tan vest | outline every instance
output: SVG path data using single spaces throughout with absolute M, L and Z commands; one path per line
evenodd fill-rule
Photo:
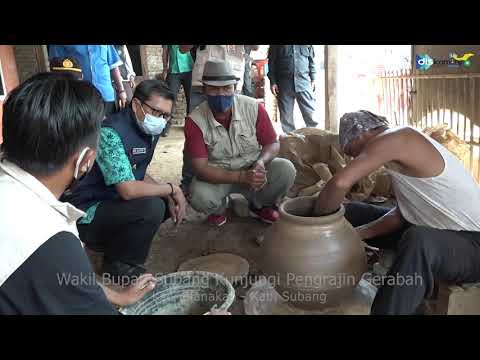
M 195 63 L 192 72 L 192 86 L 203 86 L 201 81 L 203 74 L 205 63 L 210 60 L 215 59 L 223 60 L 229 62 L 236 77 L 240 79 L 237 84 L 237 90 L 241 90 L 243 85 L 243 80 L 245 68 L 245 54 L 244 45 L 206 45 L 204 50 L 197 49 Z
M 203 134 L 204 141 L 208 149 L 208 160 L 210 165 L 231 170 L 236 170 L 248 167 L 257 160 L 261 152 L 261 147 L 257 140 L 256 131 L 256 125 L 258 113 L 258 103 L 252 98 L 241 95 L 235 95 L 232 112 L 232 117 L 229 131 L 223 125 L 216 121 L 208 105 L 208 102 L 203 102 L 191 113 L 190 117 L 200 129 Z

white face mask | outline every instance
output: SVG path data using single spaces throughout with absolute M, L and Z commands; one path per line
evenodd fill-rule
M 75 180 L 79 180 L 78 178 L 80 169 L 80 165 L 87 152 L 90 148 L 89 147 L 85 147 L 81 152 L 78 158 L 75 169 L 74 174 L 74 178 Z M 90 169 L 90 163 L 88 160 L 87 165 L 87 169 L 82 176 L 82 177 L 86 175 L 88 172 L 89 167 Z
M 87 170 L 79 177 L 80 165 L 87 152 L 87 151 L 91 148 L 87 147 L 81 151 L 77 161 L 76 166 L 74 172 L 74 179 L 70 185 L 67 188 L 64 193 L 67 194 L 71 194 L 72 191 L 78 184 L 87 174 L 90 168 L 90 162 L 87 162 Z
M 166 119 L 162 117 L 157 117 L 145 112 L 140 104 L 142 111 L 145 116 L 143 121 L 139 121 L 137 118 L 137 123 L 144 133 L 151 135 L 158 135 L 162 133 L 167 123 Z

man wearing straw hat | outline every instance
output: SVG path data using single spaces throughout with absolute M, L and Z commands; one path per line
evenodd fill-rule
M 234 93 L 235 87 L 239 80 L 235 75 L 229 63 L 222 60 L 212 60 L 205 64 L 202 80 L 204 93 L 207 100 L 194 109 L 187 119 L 185 126 L 186 150 L 192 160 L 195 176 L 190 187 L 191 205 L 195 210 L 208 214 L 208 222 L 219 227 L 227 222 L 225 211 L 228 204 L 228 195 L 232 193 L 242 193 L 250 202 L 250 215 L 268 223 L 274 223 L 279 216 L 276 206 L 293 184 L 296 173 L 294 166 L 289 160 L 276 158 L 280 148 L 276 134 L 266 111 L 255 99 Z

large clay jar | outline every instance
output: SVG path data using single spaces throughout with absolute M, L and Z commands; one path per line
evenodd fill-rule
M 280 294 L 294 306 L 305 309 L 321 309 L 338 305 L 341 300 L 351 295 L 362 275 L 367 270 L 365 250 L 360 238 L 350 223 L 345 220 L 343 205 L 337 213 L 328 216 L 318 217 L 311 217 L 316 197 L 299 197 L 283 202 L 280 207 L 280 219 L 267 230 L 262 246 L 263 250 L 263 271 L 267 278 Z

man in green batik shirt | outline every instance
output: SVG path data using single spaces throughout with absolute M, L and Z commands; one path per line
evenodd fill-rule
M 160 134 L 170 120 L 174 96 L 165 82 L 158 80 L 145 80 L 136 87 L 130 107 L 106 118 L 102 124 L 96 161 L 91 171 L 72 188 L 62 199 L 71 203 L 86 213 L 78 222 L 80 238 L 88 248 L 104 252 L 104 262 L 103 273 L 109 275 L 113 281 L 120 278 L 132 281 L 146 271 L 144 264 L 149 252 L 152 240 L 162 222 L 171 217 L 176 224 L 180 223 L 185 215 L 186 201 L 182 192 L 177 185 L 169 183 L 158 183 L 145 173 L 152 159 Z

